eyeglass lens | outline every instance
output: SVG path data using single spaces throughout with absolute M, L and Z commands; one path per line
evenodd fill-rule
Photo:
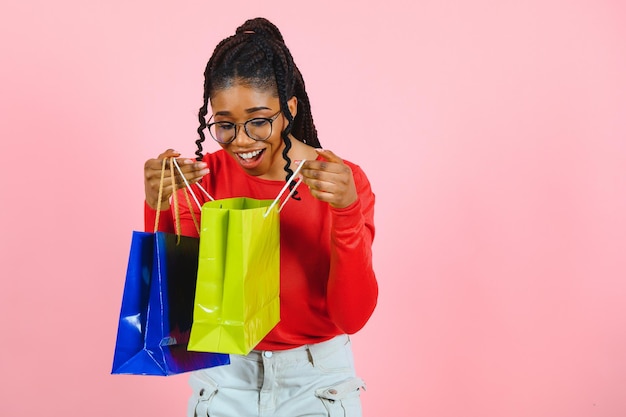
M 262 141 L 268 139 L 272 132 L 272 125 L 269 119 L 261 118 L 247 120 L 243 125 L 245 133 L 253 140 Z M 221 143 L 229 143 L 236 137 L 238 125 L 228 122 L 217 122 L 209 125 L 209 132 L 215 140 Z

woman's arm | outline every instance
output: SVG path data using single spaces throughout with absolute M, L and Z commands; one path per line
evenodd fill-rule
M 365 325 L 373 312 L 377 302 L 378 292 L 378 287 L 372 263 L 372 244 L 374 236 L 374 206 L 375 198 L 365 174 L 357 166 L 353 170 L 358 197 L 357 201 L 343 209 L 332 208 L 331 247 L 330 273 L 327 292 L 327 300 L 329 313 L 334 322 L 345 332 L 349 334 L 355 333 Z
M 376 305 L 378 293 L 378 287 L 372 264 L 372 254 L 371 250 L 374 233 L 374 204 L 375 198 L 366 176 L 358 166 L 345 162 L 329 150 L 316 150 L 325 160 L 306 161 L 302 171 L 303 181 L 309 188 L 312 195 L 319 200 L 329 203 L 332 217 L 330 251 L 330 271 L 327 289 L 327 302 L 329 315 L 338 327 L 348 334 L 354 333 L 363 327 L 371 315 Z

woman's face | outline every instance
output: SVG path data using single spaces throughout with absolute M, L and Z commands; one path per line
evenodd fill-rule
M 213 122 L 224 122 L 241 123 L 237 127 L 237 135 L 233 141 L 227 144 L 219 145 L 235 159 L 246 173 L 266 179 L 273 180 L 283 180 L 285 175 L 283 168 L 284 162 L 282 155 L 284 143 L 281 137 L 281 133 L 287 125 L 287 121 L 283 114 L 279 114 L 272 124 L 272 133 L 266 141 L 257 141 L 247 136 L 242 124 L 253 118 L 270 118 L 280 111 L 279 98 L 271 91 L 236 83 L 228 87 L 214 92 L 211 97 L 211 105 L 213 113 Z M 289 109 L 294 117 L 298 105 L 294 96 L 288 103 Z

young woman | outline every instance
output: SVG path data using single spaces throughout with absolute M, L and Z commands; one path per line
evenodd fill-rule
M 189 402 L 188 417 L 307 416 L 361 416 L 359 392 L 365 385 L 355 374 L 349 336 L 365 326 L 376 305 L 378 289 L 372 266 L 374 196 L 364 173 L 358 166 L 342 159 L 330 151 L 321 149 L 303 79 L 278 29 L 266 19 L 256 18 L 245 22 L 235 33 L 218 44 L 205 69 L 204 102 L 200 109 L 196 160 L 181 158 L 179 153 L 169 150 L 145 163 L 145 213 L 146 231 L 154 224 L 158 199 L 158 187 L 163 158 L 176 157 L 186 178 L 193 183 L 198 182 L 217 199 L 235 197 L 274 199 L 300 161 L 306 160 L 301 171 L 303 182 L 281 213 L 281 321 L 248 356 L 231 355 L 231 365 L 193 372 L 189 378 L 193 393 Z M 174 228 L 169 202 L 173 187 L 167 176 L 161 206 L 160 230 L 172 232 Z M 198 209 L 184 205 L 181 209 L 182 234 L 198 236 L 189 211 Z M 207 132 L 223 149 L 203 156 L 202 145 Z

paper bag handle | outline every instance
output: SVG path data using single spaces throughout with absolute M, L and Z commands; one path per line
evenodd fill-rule
M 191 189 L 175 158 L 173 158 L 164 158 L 162 164 L 157 206 L 157 211 L 155 219 L 154 233 L 158 232 L 158 227 L 160 216 L 163 191 L 164 186 L 165 170 L 167 160 L 169 159 L 170 168 L 170 172 L 173 190 L 172 196 L 173 200 L 175 224 L 175 231 L 177 236 L 180 237 L 181 233 L 179 208 L 176 183 L 174 169 L 176 167 L 182 178 L 186 186 L 184 194 L 189 207 L 191 207 L 191 202 L 189 198 L 189 192 L 200 209 L 200 205 L 195 195 Z M 200 233 L 200 228 L 197 220 L 194 211 L 190 210 L 193 222 L 197 232 Z M 213 198 L 200 186 L 199 186 L 209 198 Z
M 293 180 L 299 173 L 303 165 L 306 160 L 302 160 L 295 171 L 289 178 L 284 186 L 281 190 L 276 198 L 268 208 L 264 214 L 264 218 L 267 217 L 270 212 L 279 201 L 281 197 L 287 189 Z M 299 179 L 289 193 L 283 202 L 280 206 L 278 210 L 280 212 L 284 206 L 294 193 L 297 187 L 302 183 L 302 179 Z
M 155 222 L 154 229 L 155 234 L 158 230 L 158 226 L 160 218 L 161 206 L 163 192 L 165 173 L 165 169 L 167 161 L 167 158 L 164 158 L 162 162 L 161 172 L 159 185 L 159 189 L 157 203 Z

